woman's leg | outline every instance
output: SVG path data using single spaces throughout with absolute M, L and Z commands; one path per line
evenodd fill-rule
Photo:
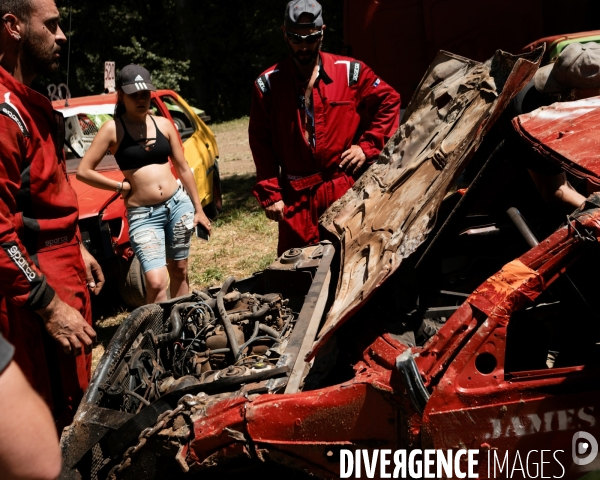
M 171 207 L 170 221 L 165 232 L 165 236 L 167 267 L 170 278 L 170 292 L 172 298 L 190 293 L 189 292 L 188 269 L 188 259 L 193 228 L 194 208 L 189 198 L 185 192 L 180 191 L 175 196 L 177 200 Z
M 170 279 L 170 289 L 171 299 L 179 296 L 189 294 L 188 264 L 188 259 L 180 260 L 167 259 L 167 267 Z
M 168 280 L 167 267 L 162 267 L 160 268 L 154 269 L 144 273 L 146 292 L 146 301 L 148 304 L 162 302 L 167 300 L 167 286 Z
M 168 222 L 167 210 L 165 206 L 157 207 L 137 207 L 128 209 L 129 233 L 131 244 L 144 272 L 146 292 L 146 303 L 153 303 L 167 300 L 167 290 L 168 276 L 165 258 L 165 240 L 164 227 Z

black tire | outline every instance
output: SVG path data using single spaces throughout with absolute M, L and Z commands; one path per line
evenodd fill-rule
M 208 218 L 213 220 L 221 213 L 222 209 L 222 194 L 220 176 L 217 162 L 215 159 L 215 163 L 213 175 L 213 199 L 211 203 L 204 207 L 204 211 Z
M 125 304 L 131 307 L 136 308 L 146 304 L 146 293 L 144 275 L 139 260 L 135 256 L 128 262 L 123 261 L 121 264 L 119 283 L 119 293 Z
M 172 116 L 174 124 L 175 124 L 177 129 L 180 134 L 186 129 L 186 125 L 184 121 L 181 119 L 175 116 Z

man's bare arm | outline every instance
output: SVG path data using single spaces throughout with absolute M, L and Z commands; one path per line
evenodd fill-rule
M 529 169 L 530 176 L 543 199 L 549 204 L 562 209 L 566 212 L 570 212 L 579 207 L 584 203 L 586 198 L 574 189 L 568 181 L 564 172 L 555 175 L 551 175 L 539 173 L 533 170 Z
M 31 387 L 16 363 L 13 360 L 0 376 L 0 444 L 0 475 L 3 480 L 13 480 L 54 479 L 58 477 L 61 467 L 61 457 L 57 434 L 51 414 L 45 403 Z

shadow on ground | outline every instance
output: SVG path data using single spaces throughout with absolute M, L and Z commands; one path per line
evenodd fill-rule
M 241 174 L 229 176 L 221 180 L 223 195 L 223 210 L 217 221 L 223 223 L 228 223 L 232 214 L 237 213 L 241 210 L 250 213 L 259 211 L 262 209 L 254 197 L 251 192 L 256 182 L 256 178 L 255 174 Z M 217 227 L 220 225 L 217 222 Z

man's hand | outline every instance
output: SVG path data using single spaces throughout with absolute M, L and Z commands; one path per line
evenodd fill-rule
M 359 171 L 360 168 L 362 167 L 366 160 L 366 157 L 361 147 L 357 145 L 352 145 L 349 149 L 342 153 L 341 157 L 341 161 L 339 165 L 339 169 L 345 169 L 347 173 L 351 175 Z
M 101 268 L 97 261 L 81 243 L 80 248 L 86 270 L 86 280 L 89 290 L 97 296 L 105 283 L 105 279 Z
M 91 352 L 93 343 L 96 338 L 96 333 L 79 312 L 59 299 L 56 294 L 53 299 L 47 307 L 36 311 L 43 318 L 45 326 L 50 335 L 62 346 L 64 352 L 68 354 L 72 353 L 76 356 L 80 355 L 83 350 L 86 354 Z
M 266 216 L 271 220 L 276 221 L 283 220 L 284 216 L 284 209 L 285 205 L 283 201 L 280 200 L 264 208 Z

